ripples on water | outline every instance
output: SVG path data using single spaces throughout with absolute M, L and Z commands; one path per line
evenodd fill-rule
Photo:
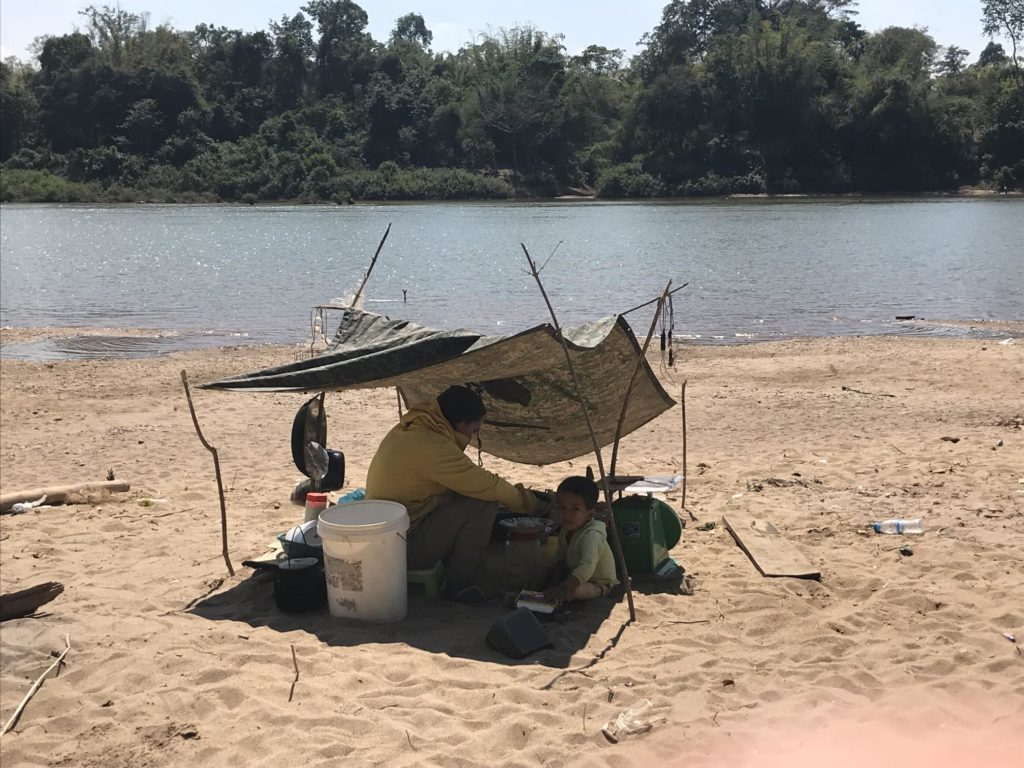
M 216 348 L 247 343 L 243 337 L 207 334 L 201 335 L 118 336 L 116 335 L 85 335 L 58 337 L 6 344 L 0 347 L 0 358 L 25 360 L 37 362 L 52 362 L 73 359 L 133 359 L 151 357 L 189 349 Z
M 570 325 L 625 309 L 660 293 L 668 279 L 689 284 L 674 300 L 675 336 L 702 344 L 741 343 L 793 337 L 892 334 L 990 338 L 1010 333 L 935 323 L 894 321 L 897 315 L 989 320 L 1024 319 L 1024 200 L 952 199 L 877 202 L 847 200 L 717 201 L 698 203 L 539 203 L 322 206 L 3 206 L 0 233 L 0 325 L 153 328 L 155 336 L 62 338 L 5 346 L 0 355 L 41 359 L 148 356 L 178 350 L 242 343 L 296 343 L 309 339 L 309 308 L 355 288 L 387 224 L 394 226 L 367 287 L 367 309 L 437 327 L 466 327 L 488 334 L 511 334 L 548 319 L 518 243 L 525 243 L 539 264 L 555 251 L 542 276 L 562 323 Z M 639 333 L 650 323 L 649 309 L 629 316 Z

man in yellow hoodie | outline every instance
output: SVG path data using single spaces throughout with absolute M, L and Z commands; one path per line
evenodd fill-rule
M 513 485 L 499 476 L 476 465 L 465 453 L 465 449 L 482 426 L 486 411 L 483 401 L 477 393 L 465 386 L 451 386 L 434 401 L 413 405 L 383 439 L 370 464 L 366 482 L 366 498 L 396 501 L 407 507 L 411 526 L 407 541 L 407 560 L 410 569 L 429 568 L 439 560 L 445 561 L 449 594 L 455 595 L 473 582 L 473 575 L 482 560 L 489 540 L 499 504 L 521 514 L 531 514 L 538 504 L 534 495 L 521 485 Z

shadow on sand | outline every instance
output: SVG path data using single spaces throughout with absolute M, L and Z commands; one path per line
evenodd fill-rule
M 485 641 L 486 634 L 493 623 L 513 609 L 507 602 L 471 606 L 439 601 L 410 593 L 407 618 L 399 623 L 378 625 L 358 623 L 330 616 L 326 607 L 309 613 L 288 614 L 277 608 L 274 601 L 272 581 L 264 574 L 258 573 L 227 590 L 217 593 L 196 603 L 187 612 L 214 621 L 236 621 L 281 632 L 306 631 L 329 646 L 348 647 L 369 644 L 402 644 L 449 656 L 508 665 L 537 664 L 558 669 L 567 668 L 574 654 L 583 648 L 610 614 L 616 601 L 608 598 L 570 604 L 543 623 L 552 645 L 519 660 L 511 659 L 489 648 Z

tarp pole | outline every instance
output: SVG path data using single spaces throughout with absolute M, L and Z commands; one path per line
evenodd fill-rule
M 590 417 L 581 385 L 570 355 L 569 349 L 553 307 L 546 293 L 537 268 L 525 245 L 520 243 L 527 259 L 532 275 L 537 283 L 550 315 L 566 358 L 566 362 L 574 384 L 575 391 L 593 443 L 593 447 L 600 474 L 610 522 L 610 537 L 614 553 L 623 578 L 631 622 L 636 622 L 636 617 L 629 575 L 622 551 L 612 509 L 612 498 L 608 478 L 605 472 L 599 444 Z
M 682 434 L 683 470 L 683 474 L 681 500 L 681 508 L 688 513 L 692 521 L 696 522 L 697 519 L 692 512 L 686 506 L 687 485 L 688 479 L 687 450 L 687 433 L 686 410 L 686 389 L 687 381 L 684 379 L 681 388 Z
M 644 363 L 649 346 L 656 329 L 657 323 L 669 295 L 672 281 L 670 279 L 663 292 L 657 300 L 657 307 L 648 333 L 628 384 L 619 417 L 614 438 L 609 471 L 612 478 L 615 479 L 618 449 L 623 427 L 635 381 L 643 363 Z
M 662 297 L 657 297 L 619 313 L 622 316 L 638 310 L 658 301 Z M 688 282 L 669 291 L 668 295 L 671 296 L 688 286 Z
M 204 447 L 212 454 L 219 497 L 221 518 L 222 540 L 222 554 L 229 574 L 232 578 L 235 574 L 229 557 L 228 546 L 226 508 L 220 467 L 217 449 L 206 440 L 200 428 L 190 393 L 187 375 L 184 369 L 180 372 L 192 420 L 199 438 Z

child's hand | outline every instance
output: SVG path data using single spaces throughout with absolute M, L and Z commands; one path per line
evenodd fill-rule
M 568 601 L 572 596 L 580 585 L 579 580 L 573 576 L 570 575 L 567 579 L 556 586 L 544 592 L 545 600 L 552 603 L 558 604 Z
M 565 602 L 568 596 L 568 591 L 564 583 L 543 592 L 545 601 L 556 605 Z

